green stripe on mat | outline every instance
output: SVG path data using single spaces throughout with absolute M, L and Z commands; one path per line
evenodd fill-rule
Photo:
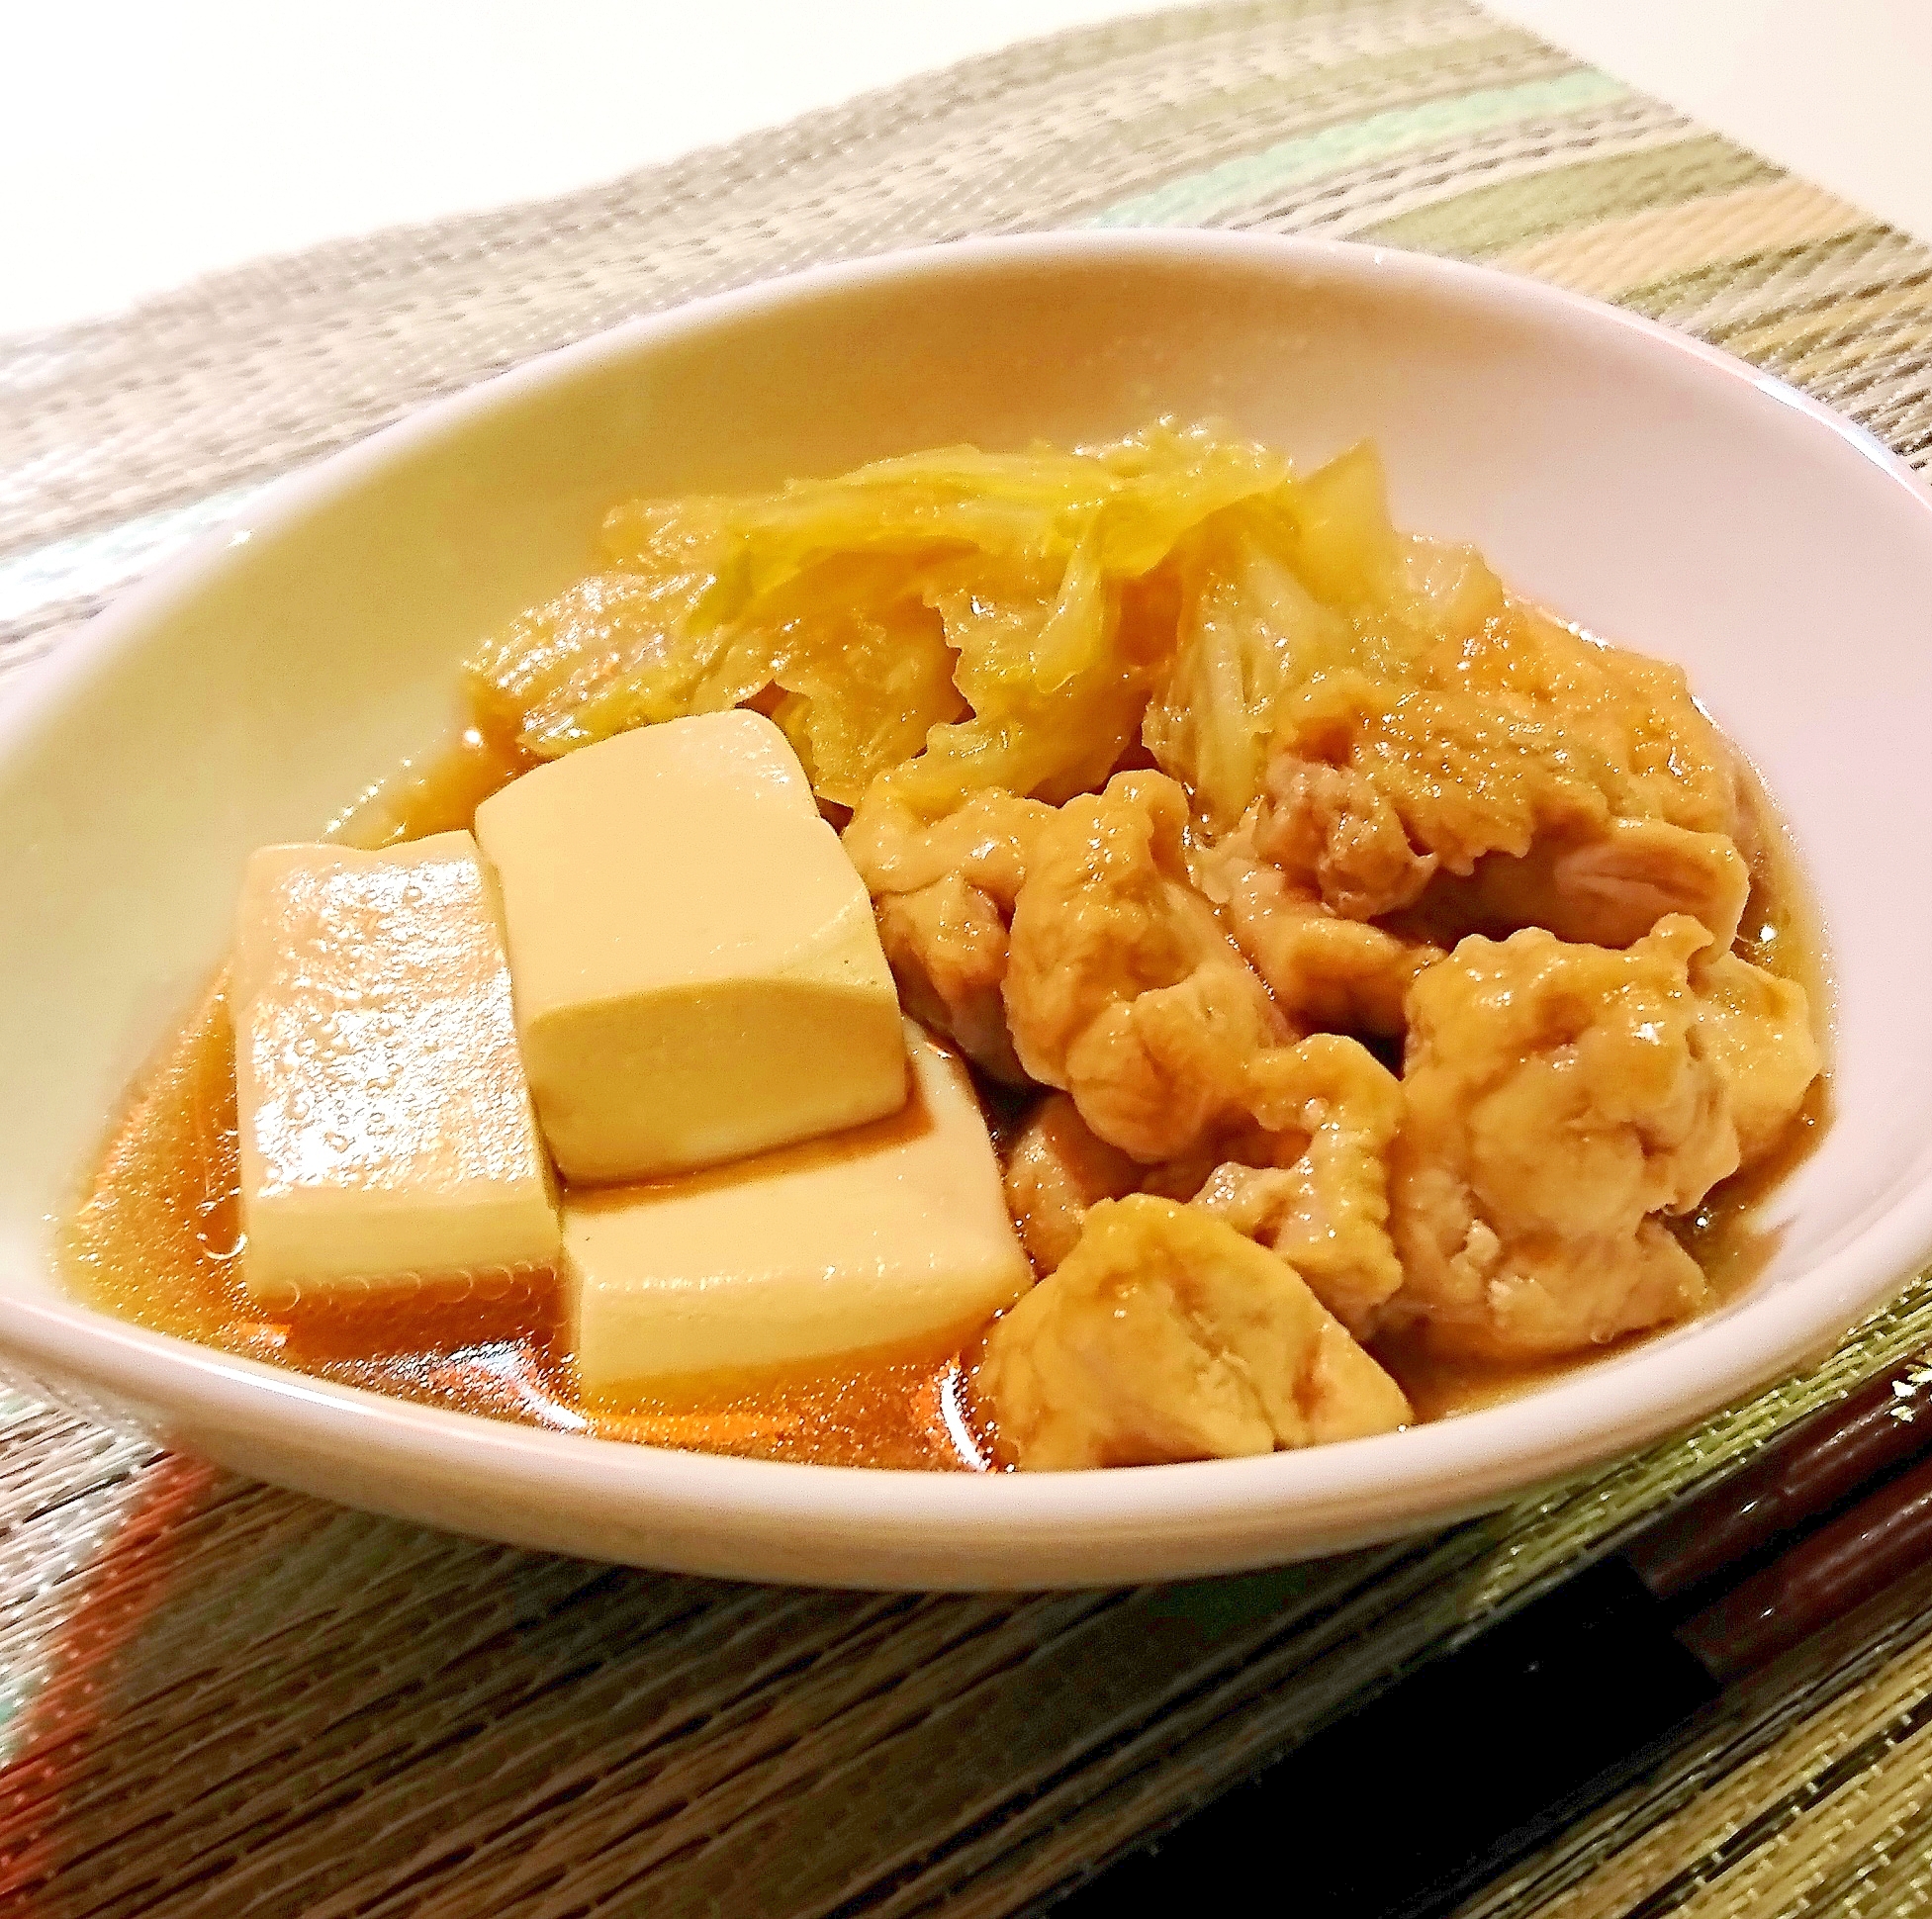
M 1100 226 L 1199 225 L 1229 208 L 1301 181 L 1535 117 L 1571 113 L 1630 97 L 1628 87 L 1598 71 L 1582 69 L 1562 77 L 1501 88 L 1478 89 L 1417 107 L 1377 115 L 1275 145 L 1175 182 L 1105 211 L 1090 224 Z

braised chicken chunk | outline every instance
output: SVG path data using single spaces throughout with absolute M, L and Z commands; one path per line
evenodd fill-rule
M 1700 1001 L 1695 1037 L 1700 1052 L 1723 1082 L 1743 1168 L 1765 1158 L 1778 1144 L 1821 1070 L 1822 1058 L 1812 1028 L 1808 997 L 1802 987 L 1714 945 L 1702 951 L 1693 961 L 1691 977 Z
M 1750 868 L 1735 843 L 1724 834 L 1698 832 L 1660 820 L 1612 818 L 1576 833 L 1553 832 L 1541 838 L 1520 859 L 1504 854 L 1484 855 L 1466 877 L 1443 873 L 1427 888 L 1423 915 L 1432 935 L 1448 944 L 1469 931 L 1503 936 L 1523 926 L 1540 926 L 1567 941 L 1621 948 L 1632 944 L 1665 917 L 1677 913 L 1697 919 L 1724 946 L 1735 937 L 1750 891 Z
M 1360 1338 L 1374 1332 L 1383 1306 L 1401 1287 L 1403 1272 L 1388 1232 L 1387 1156 L 1402 1121 L 1403 1097 L 1398 1080 L 1356 1042 L 1340 1036 L 1320 1034 L 1256 1056 L 1250 1068 L 1250 1105 L 1271 1160 L 1262 1166 L 1228 1160 L 1194 1193 L 1194 1201 L 1288 1259 L 1328 1310 Z
M 1146 773 L 1117 775 L 1100 794 L 1068 800 L 1036 837 L 1013 912 L 1003 998 L 1018 1060 L 1035 1080 L 1069 1091 L 1086 1123 L 1099 1137 L 1141 1161 L 1164 1160 L 1197 1150 L 1213 1134 L 1245 1118 L 1246 1064 L 1253 1052 L 1292 1038 L 1287 1022 L 1188 875 L 1183 840 L 1188 820 L 1187 795 L 1171 778 Z
M 1250 829 L 1256 853 L 1296 879 L 1334 914 L 1347 920 L 1365 920 L 1413 906 L 1439 867 L 1435 851 L 1418 851 L 1397 808 L 1367 768 L 1305 759 L 1291 748 L 1278 754 L 1267 770 L 1265 794 Z M 1425 839 L 1432 821 L 1417 837 Z
M 1120 1197 L 1138 1190 L 1149 1169 L 1091 1132 L 1068 1094 L 1054 1091 L 1039 1103 L 1007 1150 L 1004 1185 L 1009 1209 L 1036 1271 L 1045 1276 L 1055 1271 L 1076 1242 L 1088 1210 L 1100 1200 Z
M 1138 1195 L 1095 1204 L 1087 1214 L 1078 1241 L 1059 1266 L 993 1326 L 977 1378 L 978 1401 L 991 1416 L 998 1461 L 1034 1470 L 1143 1464 L 1257 1454 L 1393 1430 L 1411 1417 L 1402 1390 L 1326 1311 L 1288 1263 L 1197 1208 Z
M 1594 644 L 1528 607 L 1512 601 L 1474 633 L 1414 635 L 1358 649 L 1350 663 L 1313 676 L 1284 701 L 1268 787 L 1278 823 L 1263 849 L 1282 862 L 1296 852 L 1332 908 L 1363 918 L 1415 902 L 1432 869 L 1467 875 L 1486 854 L 1523 857 L 1546 834 L 1583 839 L 1615 818 L 1658 820 L 1687 831 L 1737 836 L 1738 790 L 1734 759 L 1675 666 Z M 1407 864 L 1399 858 L 1398 836 L 1415 855 Z
M 1012 1048 L 1001 991 L 1008 958 L 1008 926 L 1033 842 L 1056 809 L 991 787 L 975 793 L 951 813 L 929 822 L 876 788 L 860 802 L 842 840 L 873 898 L 882 946 L 907 1011 L 928 1027 L 952 1037 L 982 1069 L 1006 1083 L 1025 1084 L 1028 1077 Z
M 1818 1065 L 1800 989 L 1728 957 L 1699 964 L 1712 941 L 1703 926 L 1679 915 L 1622 951 L 1562 942 L 1543 929 L 1521 931 L 1500 944 L 1473 936 L 1419 978 L 1410 996 L 1405 1116 L 1392 1158 L 1392 1226 L 1406 1276 L 1391 1317 L 1423 1327 L 1435 1347 L 1497 1358 L 1566 1354 L 1692 1314 L 1704 1300 L 1705 1277 L 1664 1222 L 1691 1209 L 1744 1160 L 1740 1114 L 1754 1149 L 1789 1121 Z M 1742 1078 L 1764 1087 L 1738 1097 Z
M 1422 924 L 1442 938 L 1541 924 L 1569 941 L 1625 947 L 1670 912 L 1696 916 L 1723 943 L 1735 933 L 1749 878 L 1735 843 L 1741 826 L 1736 760 L 1674 666 L 1600 645 L 1507 594 L 1475 555 L 1418 543 L 1405 568 L 1393 566 L 1379 599 L 1352 608 L 1349 634 L 1315 651 L 1278 705 L 1274 752 L 1252 835 L 1254 850 L 1342 919 L 1373 920 L 1418 910 Z
M 1443 956 L 1439 947 L 1332 910 L 1311 884 L 1298 885 L 1256 850 L 1252 814 L 1241 829 L 1213 847 L 1197 851 L 1193 864 L 1200 885 L 1217 906 L 1242 954 L 1261 976 L 1284 1015 L 1303 1028 L 1399 1037 L 1403 1030 L 1405 997 L 1418 972 Z
M 1067 1094 L 1053 1093 L 1036 1108 L 1008 1150 L 1006 1180 L 1009 1207 L 1038 1272 L 1052 1273 L 1075 1243 L 1088 1211 L 1099 1201 L 1139 1192 L 1196 1203 L 1291 1261 L 1323 1304 L 1359 1336 L 1367 1336 L 1403 1277 L 1388 1233 L 1386 1157 L 1401 1119 L 1401 1088 L 1394 1076 L 1354 1041 L 1326 1033 L 1253 1055 L 1243 1096 L 1250 1118 L 1190 1155 L 1146 1166 L 1094 1135 Z

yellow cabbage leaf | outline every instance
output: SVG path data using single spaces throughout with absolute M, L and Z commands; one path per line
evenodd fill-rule
M 1283 457 L 1250 442 L 1160 421 L 1132 438 L 1091 449 L 996 453 L 959 445 L 877 462 L 835 479 L 798 481 L 766 493 L 626 502 L 606 515 L 600 542 L 607 567 L 510 624 L 468 664 L 473 699 L 486 725 L 537 755 L 553 756 L 630 727 L 758 700 L 791 736 L 823 796 L 850 803 L 878 776 L 929 817 L 988 784 L 1056 800 L 1097 784 L 1135 744 L 1150 690 L 1164 675 L 1182 599 L 1180 554 L 1207 521 L 1291 491 Z

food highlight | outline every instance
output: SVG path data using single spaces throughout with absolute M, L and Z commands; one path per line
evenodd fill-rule
M 604 520 L 601 568 L 487 641 L 465 671 L 470 726 L 444 768 L 376 796 L 333 843 L 263 849 L 247 868 L 227 981 L 133 1105 L 68 1232 L 69 1268 L 84 1295 L 163 1328 L 430 1403 L 655 1443 L 851 1464 L 1066 1469 L 1249 1455 L 1392 1431 L 1445 1409 L 1427 1383 L 1463 1371 L 1523 1380 L 1698 1314 L 1713 1296 L 1712 1223 L 1782 1170 L 1819 1122 L 1821 1054 L 1795 897 L 1751 775 L 1673 666 L 1602 643 L 1510 594 L 1473 549 L 1398 533 L 1366 445 L 1302 479 L 1268 447 L 1165 421 L 1107 447 L 999 454 L 947 447 L 758 495 L 628 502 Z

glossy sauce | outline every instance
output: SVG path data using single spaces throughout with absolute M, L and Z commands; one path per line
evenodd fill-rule
M 970 1420 L 962 1384 L 971 1356 L 876 1355 L 846 1375 L 762 1382 L 756 1390 L 612 1415 L 585 1405 L 579 1394 L 554 1275 L 546 1271 L 460 1275 L 379 1305 L 263 1307 L 241 1288 L 238 1144 L 232 1036 L 221 980 L 151 1070 L 113 1135 L 63 1238 L 63 1265 L 75 1294 L 104 1310 L 172 1335 L 396 1397 L 528 1424 L 674 1447 L 810 1463 L 938 1470 L 984 1470 L 985 1449 Z M 472 825 L 476 805 L 533 763 L 471 729 L 426 768 L 408 766 L 331 824 L 328 837 L 369 849 Z M 1710 1276 L 1718 1301 L 1748 1284 L 1773 1247 L 1751 1225 L 1754 1204 L 1813 1147 L 1828 1118 L 1828 1080 L 1819 1080 L 1779 1154 L 1722 1186 L 1677 1231 Z M 1780 837 L 1765 831 L 1753 853 L 1754 887 L 1739 948 L 1746 958 L 1805 984 L 1820 1028 L 1828 1031 L 1828 984 L 1816 963 L 1819 945 Z M 1649 1335 L 1546 1365 L 1509 1367 L 1445 1361 L 1384 1342 L 1371 1348 L 1407 1390 L 1421 1419 L 1439 1418 L 1520 1394 Z M 987 1100 L 995 1140 L 1003 1142 L 1024 1109 L 1009 1091 Z

